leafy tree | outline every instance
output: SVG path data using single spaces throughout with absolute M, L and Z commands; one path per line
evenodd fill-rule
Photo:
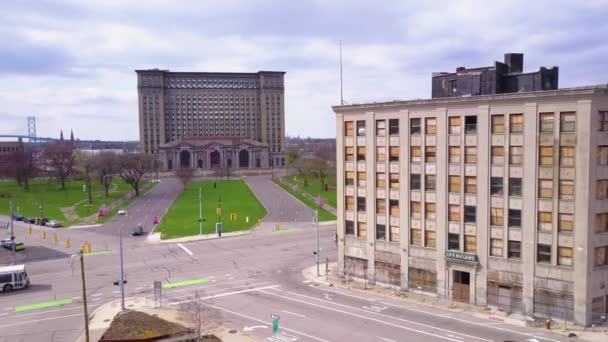
M 140 187 L 142 179 L 146 173 L 153 171 L 154 157 L 141 153 L 135 153 L 133 154 L 124 154 L 119 156 L 119 173 L 121 178 L 134 189 L 136 196 L 139 196 L 140 192 Z
M 65 190 L 65 183 L 68 177 L 69 177 L 75 172 L 75 162 L 74 145 L 69 142 L 63 141 L 57 141 L 47 146 L 42 153 L 47 167 L 47 171 L 51 177 L 56 179 L 59 181 L 61 190 Z

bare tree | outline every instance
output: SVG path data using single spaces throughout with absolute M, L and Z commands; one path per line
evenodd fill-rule
M 26 191 L 29 191 L 29 180 L 35 177 L 39 172 L 39 170 L 36 155 L 31 151 L 16 151 L 9 154 L 0 160 L 0 164 L 1 170 L 0 169 L 1 176 L 9 178 L 14 178 L 20 186 L 23 186 Z
M 92 193 L 92 180 L 94 176 L 94 172 L 96 164 L 94 158 L 91 154 L 87 153 L 78 153 L 76 156 L 76 168 L 79 173 L 83 176 L 87 190 L 89 204 L 93 204 Z
M 320 191 L 322 192 L 324 189 L 325 182 L 327 178 L 329 171 L 329 163 L 326 159 L 319 157 L 315 157 L 315 158 L 308 160 L 306 164 L 306 174 L 314 177 L 318 179 L 320 183 Z
M 57 141 L 47 146 L 42 153 L 47 166 L 47 171 L 51 177 L 56 179 L 59 181 L 61 190 L 65 190 L 65 183 L 68 177 L 70 177 L 74 172 L 75 161 L 74 146 L 70 142 L 62 141 Z
M 180 306 L 181 312 L 194 331 L 197 337 L 197 341 L 203 341 L 205 336 L 212 334 L 219 324 L 217 322 L 219 318 L 218 312 L 210 306 L 202 302 L 205 300 L 204 293 L 199 291 L 194 291 L 189 302 L 185 303 Z
M 109 197 L 109 189 L 113 180 L 114 175 L 119 171 L 119 165 L 118 155 L 112 152 L 101 152 L 94 157 L 95 164 L 95 168 L 97 180 L 104 188 L 105 193 L 105 197 Z
M 139 196 L 141 182 L 144 175 L 152 170 L 153 164 L 153 158 L 152 156 L 140 153 L 135 153 L 133 154 L 124 154 L 119 157 L 119 173 L 121 178 L 134 189 L 136 196 Z
M 179 167 L 174 171 L 175 177 L 179 178 L 185 189 L 192 180 L 194 176 L 194 169 L 190 167 Z

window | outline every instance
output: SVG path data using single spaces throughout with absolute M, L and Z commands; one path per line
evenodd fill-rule
M 456 222 L 460 222 L 460 205 L 449 205 L 449 221 Z
M 416 245 L 420 246 L 422 241 L 421 240 L 421 230 L 419 229 L 410 229 L 410 242 L 412 245 Z
M 477 162 L 477 148 L 468 146 L 469 147 L 465 147 L 465 163 L 468 164 L 476 164 Z
M 416 219 L 420 219 L 421 217 L 421 203 L 419 202 L 411 202 L 410 206 L 411 212 L 410 214 L 412 218 Z
M 361 146 L 357 147 L 357 161 L 365 161 L 366 147 L 364 146 Z
M 386 226 L 382 224 L 377 224 L 376 227 L 376 239 L 381 240 L 386 240 Z
M 398 162 L 399 160 L 399 147 L 397 146 L 393 146 L 389 147 L 389 161 L 392 162 Z
M 505 152 L 504 147 L 502 146 L 492 146 L 491 149 L 491 163 L 494 164 L 503 165 L 505 160 L 504 156 Z
M 573 112 L 564 112 L 560 113 L 560 130 L 562 133 L 565 132 L 575 132 L 575 113 Z
M 490 241 L 490 255 L 493 256 L 503 256 L 503 240 L 501 239 L 491 238 Z
M 380 146 L 376 148 L 376 161 L 379 162 L 385 162 L 386 160 L 386 147 L 382 146 Z
M 509 156 L 510 164 L 513 165 L 522 165 L 523 161 L 523 147 L 519 146 L 510 146 L 509 149 Z
M 549 179 L 539 179 L 539 198 L 547 198 L 549 199 L 553 197 L 553 180 Z
M 354 136 L 354 125 L 353 121 L 346 121 L 345 124 L 345 135 L 348 136 Z
M 365 222 L 359 222 L 357 223 L 358 231 L 358 237 L 367 237 L 367 226 Z
M 357 136 L 365 136 L 366 129 L 365 125 L 365 121 L 358 121 L 356 122 L 357 130 Z
M 551 261 L 551 246 L 549 245 L 538 244 L 537 247 L 537 262 L 540 263 L 550 263 Z
M 389 180 L 390 188 L 393 189 L 399 189 L 399 177 L 400 177 L 398 173 L 390 173 L 389 176 Z
M 467 176 L 465 178 L 465 193 L 474 194 L 477 192 L 477 186 L 476 177 L 468 176 Z
M 595 232 L 598 233 L 603 233 L 608 232 L 608 213 L 598 213 L 600 214 L 596 214 L 596 225 Z
M 508 223 L 509 227 L 521 227 L 521 210 L 517 209 L 509 209 L 508 212 Z
M 608 111 L 599 111 L 598 115 L 599 119 L 599 124 L 598 131 L 608 131 Z
M 411 174 L 410 177 L 410 190 L 420 190 L 421 188 L 421 175 L 419 174 Z
M 460 192 L 460 186 L 461 180 L 460 176 L 456 176 L 452 175 L 453 176 L 449 176 L 449 192 Z
M 540 132 L 553 132 L 554 130 L 554 113 L 540 113 Z
M 464 252 L 475 252 L 476 250 L 476 236 L 469 235 L 465 235 L 464 238 Z
M 425 149 L 425 162 L 428 163 L 435 163 L 436 161 L 436 147 L 434 146 L 426 146 Z
M 509 196 L 513 196 L 520 197 L 522 196 L 522 179 L 520 178 L 509 178 Z
M 376 136 L 386 136 L 386 121 L 382 120 L 376 120 Z
M 345 173 L 345 184 L 346 186 L 350 186 L 354 185 L 354 172 L 350 171 L 349 171 Z
M 460 248 L 459 246 L 460 238 L 459 234 L 449 233 L 448 234 L 448 250 L 459 250 Z
M 354 222 L 352 221 L 345 221 L 345 234 L 348 235 L 354 235 Z
M 598 146 L 596 160 L 597 158 L 597 165 L 608 165 L 608 146 L 604 145 L 600 145 L 602 146 Z
M 434 175 L 425 175 L 425 190 L 428 191 L 435 191 L 436 187 L 436 176 Z
M 394 135 L 398 135 L 399 133 L 399 119 L 389 119 L 389 135 L 393 136 Z
M 558 264 L 564 266 L 572 266 L 572 248 L 568 247 L 558 247 Z
M 393 217 L 399 217 L 400 215 L 399 205 L 399 201 L 397 200 L 389 200 L 390 212 L 390 216 Z
M 460 155 L 460 147 L 450 146 L 449 149 L 449 163 L 460 163 L 461 158 Z
M 465 134 L 476 134 L 477 128 L 477 117 L 475 116 L 465 116 Z
M 390 226 L 390 241 L 395 242 L 399 242 L 400 240 L 400 228 L 396 226 Z
M 349 146 L 345 148 L 345 160 L 348 161 L 354 161 L 354 148 L 355 147 Z
M 595 248 L 594 253 L 594 265 L 597 267 L 604 266 L 608 265 L 608 246 L 603 246 Z
M 429 202 L 425 203 L 425 218 L 428 220 L 435 220 L 436 218 L 436 204 L 434 203 L 427 203 Z
M 410 134 L 412 135 L 421 134 L 421 119 L 419 118 L 412 118 L 410 121 Z
M 596 199 L 604 199 L 608 198 L 608 179 L 601 179 L 596 181 Z
M 491 195 L 503 195 L 503 178 L 501 177 L 491 177 L 490 180 L 490 187 Z
M 412 146 L 411 149 L 411 162 L 415 162 L 417 163 L 421 162 L 421 147 L 419 146 Z
M 366 185 L 366 172 L 358 172 L 357 175 L 357 186 L 361 187 L 365 187 Z
M 426 118 L 425 121 L 425 133 L 428 134 L 435 134 L 437 133 L 436 118 Z
M 464 209 L 464 222 L 467 223 L 475 223 L 476 221 L 476 207 L 474 206 L 466 206 L 465 204 Z
M 560 165 L 563 166 L 574 166 L 574 162 L 575 160 L 574 156 L 575 152 L 574 151 L 574 147 L 562 147 L 564 146 L 560 147 Z
M 364 197 L 357 197 L 357 211 L 364 212 L 365 212 L 366 208 L 366 198 Z
M 504 115 L 492 115 L 491 118 L 492 129 L 492 133 L 496 134 L 500 134 L 504 133 Z
M 353 196 L 346 196 L 346 210 L 353 210 L 355 209 L 355 205 L 354 198 Z
M 384 173 L 377 173 L 376 176 L 376 187 L 378 188 L 382 188 L 386 187 L 386 174 Z
M 558 228 L 559 232 L 564 233 L 571 233 L 573 230 L 573 214 L 558 213 L 558 218 Z
M 570 200 L 574 199 L 574 181 L 570 180 L 560 180 L 559 183 L 559 198 L 562 199 Z
M 510 120 L 510 124 L 509 129 L 510 127 L 510 133 L 523 133 L 523 114 L 511 114 L 509 118 Z
M 460 134 L 461 129 L 460 122 L 460 117 L 450 117 L 449 120 L 449 134 Z
M 436 232 L 434 231 L 425 230 L 425 245 L 426 247 L 435 248 L 436 246 Z
M 519 241 L 508 241 L 508 258 L 516 259 L 520 259 L 521 257 L 521 242 Z
M 376 213 L 379 214 L 386 214 L 386 200 L 384 199 L 377 199 L 376 202 Z
M 541 231 L 551 231 L 552 229 L 552 212 L 548 212 L 540 211 L 542 212 L 538 212 L 538 229 Z
M 490 210 L 491 225 L 496 226 L 503 226 L 504 222 L 504 215 L 503 208 L 495 208 L 493 206 Z

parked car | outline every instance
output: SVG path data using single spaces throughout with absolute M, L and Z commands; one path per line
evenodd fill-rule
M 48 226 L 53 228 L 57 228 L 62 226 L 60 221 L 56 220 L 52 220 L 48 222 L 47 225 Z
M 15 251 L 20 251 L 25 249 L 25 247 L 24 243 L 21 242 L 16 240 L 14 242 L 9 238 L 5 239 L 0 241 L 0 245 L 5 248 L 11 250 L 13 249 L 13 242 L 15 245 Z
M 23 222 L 33 224 L 37 223 L 36 222 L 36 218 L 32 217 L 27 217 L 23 219 Z
M 18 221 L 23 221 L 24 219 L 25 218 L 21 215 L 13 215 L 13 220 Z
M 39 225 L 44 226 L 45 226 L 49 223 L 49 219 L 47 218 L 43 218 L 39 220 Z
M 132 232 L 132 236 L 139 236 L 143 235 L 143 228 L 141 224 L 139 224 L 134 228 Z
M 120 209 L 117 214 L 123 216 L 121 215 L 125 215 L 126 214 L 126 210 L 124 209 Z

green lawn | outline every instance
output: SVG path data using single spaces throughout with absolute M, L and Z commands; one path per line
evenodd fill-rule
M 155 187 L 159 183 L 153 182 L 144 183 L 143 187 L 140 186 L 140 197 L 133 197 L 121 203 L 103 217 L 101 217 L 98 223 L 102 224 L 108 221 L 112 218 L 117 215 L 118 210 L 126 208 L 145 194 Z M 129 184 L 129 191 L 133 189 Z
M 299 192 L 294 191 L 288 186 L 282 183 L 275 179 L 273 179 L 273 182 L 298 199 L 306 205 L 313 209 L 319 209 L 319 222 L 332 221 L 336 220 L 336 216 L 324 209 L 318 208 L 317 204 L 310 200 Z
M 14 202 L 14 212 L 19 215 L 38 217 L 40 216 L 39 205 L 41 204 L 44 210 L 42 216 L 52 219 L 57 219 L 61 221 L 64 226 L 73 224 L 80 221 L 76 220 L 67 221 L 60 209 L 77 205 L 76 212 L 81 218 L 88 216 L 87 208 L 84 206 L 87 202 L 88 197 L 87 192 L 83 192 L 83 187 L 84 181 L 80 180 L 71 180 L 66 183 L 66 190 L 58 190 L 58 186 L 56 182 L 49 182 L 48 179 L 37 179 L 30 182 L 30 190 L 26 192 L 22 187 L 19 187 L 15 181 L 9 180 L 0 182 L 0 214 L 9 215 L 9 194 L 13 194 Z M 103 189 L 100 184 L 93 183 L 93 193 L 94 203 L 92 208 L 98 208 L 103 203 L 108 203 L 115 198 L 119 197 L 130 191 L 130 187 L 120 179 L 114 181 L 114 192 L 110 195 L 114 198 L 110 200 L 104 198 Z
M 320 181 L 316 178 L 308 178 L 306 187 L 304 184 L 304 177 L 294 176 L 286 176 L 282 178 L 292 184 L 297 184 L 300 189 L 315 197 L 315 198 L 319 196 L 320 190 L 321 192 L 321 196 L 326 203 L 334 208 L 338 207 L 337 205 L 336 178 L 331 177 L 326 180 L 329 186 L 328 191 L 321 190 Z
M 161 239 L 169 239 L 199 234 L 199 187 L 202 188 L 203 198 L 202 202 L 203 210 L 203 234 L 215 233 L 215 223 L 219 220 L 216 211 L 220 195 L 221 197 L 223 232 L 229 232 L 246 230 L 254 226 L 258 220 L 263 218 L 267 212 L 243 180 L 231 180 L 229 181 L 202 181 L 189 184 L 187 190 L 181 193 L 161 221 L 156 231 L 161 233 Z M 232 212 L 237 213 L 237 221 L 231 221 L 230 217 Z M 248 215 L 249 223 L 245 222 Z

